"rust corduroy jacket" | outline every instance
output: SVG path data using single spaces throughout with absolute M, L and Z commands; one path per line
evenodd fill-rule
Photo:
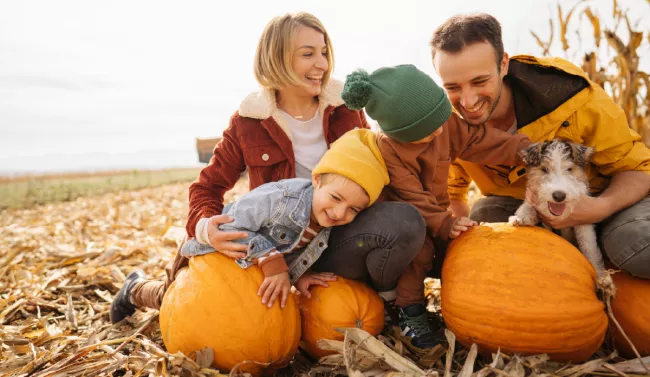
M 223 132 L 222 139 L 214 150 L 214 154 L 209 163 L 201 172 L 198 178 L 189 188 L 189 210 L 186 230 L 189 237 L 194 237 L 197 222 L 201 219 L 221 214 L 224 203 L 224 194 L 233 187 L 243 172 L 248 168 L 249 180 L 249 188 L 253 189 L 262 184 L 295 177 L 295 160 L 292 143 L 292 133 L 277 106 L 274 92 L 262 90 L 251 94 L 244 99 L 236 113 L 231 117 L 229 127 Z M 340 96 L 343 86 L 340 81 L 330 80 L 319 97 L 320 106 L 319 110 L 323 116 L 323 129 L 328 146 L 349 130 L 356 128 L 370 128 L 362 111 L 354 111 L 347 108 Z

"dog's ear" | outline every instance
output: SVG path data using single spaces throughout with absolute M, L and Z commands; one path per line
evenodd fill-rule
M 524 164 L 524 165 L 533 167 L 541 165 L 542 156 L 542 152 L 541 154 L 543 143 L 533 143 L 527 147 L 519 152 L 519 156 Z
M 577 143 L 569 142 L 571 149 L 571 154 L 574 161 L 577 165 L 584 168 L 590 163 L 594 150 L 593 148 Z

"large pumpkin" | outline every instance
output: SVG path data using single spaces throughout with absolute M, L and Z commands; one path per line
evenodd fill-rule
M 334 353 L 317 348 L 316 344 L 319 339 L 343 340 L 344 335 L 334 330 L 338 328 L 360 328 L 373 335 L 377 335 L 382 331 L 384 324 L 384 308 L 382 300 L 375 291 L 362 282 L 337 277 L 336 281 L 328 282 L 328 287 L 312 286 L 310 290 L 311 298 L 298 294 L 298 303 L 302 317 L 302 336 L 301 347 L 316 359 Z
M 642 357 L 650 355 L 650 280 L 632 277 L 628 272 L 621 271 L 616 273 L 612 276 L 617 288 L 617 293 L 615 297 L 612 301 L 612 310 L 615 317 Z M 627 341 L 620 333 L 612 320 L 610 326 L 612 327 L 615 345 L 622 356 L 629 358 L 634 358 L 636 357 L 631 347 Z
M 259 376 L 265 368 L 256 363 L 267 364 L 270 371 L 286 366 L 292 359 L 297 349 L 300 337 L 300 314 L 294 298 L 291 294 L 283 310 L 277 301 L 271 309 L 262 304 L 257 292 L 264 278 L 261 268 L 255 266 L 245 269 L 240 268 L 233 260 L 219 253 L 213 253 L 193 258 L 189 261 L 189 267 L 179 273 L 165 295 L 160 312 L 160 325 L 164 343 L 170 353 L 181 351 L 186 355 L 210 346 L 214 353 L 213 366 L 223 371 L 230 370 L 239 363 L 249 362 L 241 365 L 241 370 Z
M 475 342 L 484 353 L 495 352 L 500 348 L 502 352 L 529 354 L 547 353 L 553 360 L 579 362 L 588 358 L 601 346 L 606 333 L 608 322 L 603 303 L 597 299 L 595 287 L 596 274 L 589 262 L 576 248 L 559 236 L 540 227 L 515 227 L 500 223 L 474 227 L 450 244 L 443 266 L 441 299 L 442 312 L 445 323 L 463 345 L 468 346 Z

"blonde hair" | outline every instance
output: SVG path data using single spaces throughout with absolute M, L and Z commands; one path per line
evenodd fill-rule
M 295 48 L 295 36 L 299 27 L 309 27 L 323 34 L 327 50 L 328 69 L 323 76 L 322 82 L 323 86 L 327 83 L 334 66 L 334 59 L 333 48 L 329 36 L 321 22 L 314 16 L 305 12 L 287 14 L 273 18 L 266 26 L 259 40 L 255 56 L 254 71 L 256 79 L 264 88 L 276 90 L 288 85 L 300 85 L 300 79 L 292 69 L 292 61 Z

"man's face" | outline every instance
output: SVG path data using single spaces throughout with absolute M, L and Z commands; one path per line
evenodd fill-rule
M 442 51 L 437 51 L 434 60 L 434 66 L 443 83 L 444 87 L 453 106 L 469 124 L 476 125 L 482 124 L 488 121 L 499 100 L 503 83 L 503 78 L 507 72 L 508 64 L 508 57 L 506 53 L 499 67 L 496 63 L 496 52 L 492 45 L 487 42 L 475 43 L 465 47 L 461 52 L 453 54 Z

